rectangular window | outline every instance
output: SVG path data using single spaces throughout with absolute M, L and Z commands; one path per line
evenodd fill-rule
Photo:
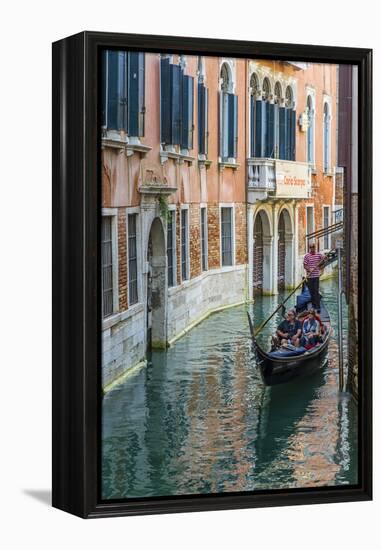
M 194 94 L 193 77 L 184 74 L 181 66 L 172 64 L 168 58 L 162 58 L 160 72 L 160 91 L 161 133 L 161 143 L 168 145 L 179 145 L 184 149 L 193 149 L 193 116 Z
M 128 215 L 128 291 L 129 305 L 132 305 L 138 302 L 138 287 L 137 254 L 137 234 L 136 230 L 137 226 L 137 214 Z
M 128 52 L 105 50 L 102 56 L 102 75 L 103 79 L 102 88 L 102 126 L 110 130 L 124 130 L 130 136 L 139 137 L 144 135 L 145 91 L 145 54 L 141 52 Z
M 306 215 L 307 221 L 306 219 L 307 231 L 307 235 L 313 233 L 314 229 L 314 224 L 313 207 L 311 206 L 307 206 L 306 209 Z
M 171 210 L 169 213 L 167 225 L 167 249 L 168 271 L 168 287 L 171 287 L 175 285 L 175 270 L 174 268 L 176 243 L 175 238 L 175 211 Z
M 181 212 L 181 270 L 182 280 L 186 280 L 189 278 L 188 269 L 188 210 L 183 209 Z
M 329 206 L 324 206 L 323 209 L 323 225 L 324 229 L 326 228 L 330 225 L 329 220 L 329 216 L 330 210 Z M 324 249 L 329 249 L 329 235 L 327 234 L 328 235 L 324 235 Z
M 206 271 L 208 269 L 207 254 L 207 212 L 205 207 L 201 207 L 201 255 L 202 271 Z
M 222 262 L 222 266 L 229 266 L 233 265 L 233 253 L 232 222 L 232 207 L 222 207 L 221 210 L 221 244 Z
M 113 266 L 112 243 L 112 216 L 102 216 L 101 241 L 101 251 L 102 273 L 102 309 L 103 317 L 107 317 L 113 313 Z

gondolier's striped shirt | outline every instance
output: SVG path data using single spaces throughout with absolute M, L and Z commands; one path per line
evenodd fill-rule
M 323 260 L 324 256 L 324 255 L 320 253 L 310 254 L 312 253 L 307 253 L 304 257 L 304 263 L 303 261 L 304 268 L 310 271 L 312 270 L 311 274 L 307 276 L 314 278 L 312 277 L 319 277 L 320 275 L 320 269 L 317 267 L 319 263 Z

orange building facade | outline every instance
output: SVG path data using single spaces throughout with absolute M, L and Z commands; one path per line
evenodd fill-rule
M 331 224 L 334 211 L 340 207 L 335 200 L 337 66 L 205 57 L 115 52 L 105 52 L 103 61 L 102 181 L 103 386 L 106 390 L 130 369 L 145 362 L 147 347 L 167 347 L 211 312 L 251 300 L 258 293 L 277 294 L 280 289 L 295 287 L 302 273 L 302 259 L 306 249 L 306 234 Z M 329 249 L 329 237 L 319 240 L 319 249 Z

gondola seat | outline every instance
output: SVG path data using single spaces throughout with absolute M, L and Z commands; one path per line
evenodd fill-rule
M 282 358 L 296 356 L 300 355 L 306 352 L 306 348 L 302 347 L 299 348 L 294 350 L 284 349 L 280 349 L 268 353 L 269 356 L 275 358 Z

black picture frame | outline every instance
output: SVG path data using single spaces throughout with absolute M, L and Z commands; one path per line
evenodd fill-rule
M 372 257 L 372 50 L 366 49 L 165 36 L 91 32 L 84 32 L 53 43 L 53 362 L 53 506 L 84 518 L 290 505 L 368 500 L 372 499 L 372 356 L 371 345 L 361 345 L 371 341 Z M 358 66 L 359 89 L 358 122 L 359 147 L 358 156 L 359 205 L 358 213 L 359 273 L 359 365 L 359 486 L 267 491 L 262 492 L 144 499 L 119 502 L 102 502 L 99 497 L 98 468 L 100 457 L 99 427 L 100 423 L 100 359 L 99 256 L 98 252 L 100 207 L 99 142 L 97 102 L 99 91 L 98 62 L 101 49 L 106 47 L 169 53 L 181 52 L 192 54 L 350 64 Z

